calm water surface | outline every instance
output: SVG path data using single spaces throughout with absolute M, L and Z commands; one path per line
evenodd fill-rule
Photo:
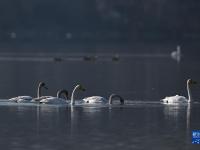
M 50 89 L 41 91 L 43 95 L 55 95 L 56 91 L 64 88 L 71 92 L 73 88 L 77 83 L 81 83 L 87 90 L 76 94 L 77 99 L 88 96 L 95 95 L 99 95 L 107 97 L 112 93 L 116 93 L 121 95 L 127 100 L 126 105 L 122 107 L 116 106 L 111 107 L 105 106 L 79 106 L 72 108 L 65 106 L 54 106 L 44 105 L 38 106 L 34 104 L 21 104 L 9 103 L 4 100 L 0 100 L 0 148 L 3 150 L 38 150 L 87 149 L 156 149 L 188 150 L 199 149 L 200 145 L 191 145 L 191 130 L 200 130 L 200 111 L 199 96 L 200 86 L 197 85 L 192 88 L 193 98 L 198 102 L 191 106 L 183 105 L 164 105 L 159 102 L 162 97 L 178 94 L 187 96 L 186 85 L 186 81 L 189 77 L 200 82 L 200 62 L 183 58 L 182 62 L 178 63 L 165 54 L 158 57 L 141 56 L 133 57 L 122 57 L 118 60 L 113 61 L 111 56 L 96 60 L 83 60 L 78 57 L 64 61 L 39 60 L 29 59 L 12 59 L 15 57 L 8 58 L 1 55 L 0 66 L 1 71 L 0 78 L 0 99 L 7 99 L 15 96 L 26 95 L 36 96 L 36 89 L 39 81 L 44 81 Z M 55 57 L 61 54 L 54 54 Z
M 45 58 L 49 59 L 53 56 L 64 59 L 68 59 L 65 61 L 58 61 L 40 60 L 40 57 L 44 55 L 39 53 L 34 55 L 39 59 L 34 61 L 28 56 L 21 61 L 15 59 L 19 58 L 18 54 L 14 53 L 14 57 L 12 54 L 11 60 L 0 60 L 0 67 L 1 71 L 0 78 L 0 98 L 4 99 L 21 95 L 27 95 L 36 96 L 37 86 L 40 81 L 44 81 L 50 89 L 41 91 L 43 95 L 56 95 L 56 91 L 59 89 L 67 89 L 70 93 L 76 84 L 80 83 L 85 87 L 87 91 L 77 93 L 77 98 L 80 98 L 93 95 L 99 95 L 107 97 L 112 93 L 116 93 L 122 95 L 125 99 L 140 100 L 159 100 L 163 97 L 178 94 L 183 95 L 187 95 L 186 86 L 186 81 L 189 77 L 200 82 L 200 67 L 199 69 L 200 62 L 186 59 L 183 57 L 182 61 L 178 63 L 174 60 L 170 58 L 170 53 L 166 54 L 145 54 L 143 58 L 141 54 L 135 58 L 133 54 L 119 54 L 119 60 L 115 61 L 112 60 L 113 54 L 106 57 L 101 57 L 101 55 L 95 60 L 83 60 L 83 58 L 78 55 L 71 54 L 72 57 L 65 57 L 66 54 L 58 53 L 46 54 Z M 194 86 L 192 90 L 193 92 L 194 98 L 199 99 L 199 94 L 200 86 Z M 1 58 L 7 58 L 3 54 Z
M 145 149 L 168 149 L 177 150 L 181 149 L 186 150 L 199 149 L 199 145 L 195 145 L 191 144 L 191 131 L 195 129 L 200 129 L 200 120 L 199 116 L 200 112 L 200 104 L 197 103 L 190 106 L 184 105 L 164 105 L 158 102 L 143 102 L 129 101 L 127 105 L 123 106 L 115 106 L 111 107 L 105 106 L 78 106 L 72 108 L 68 106 L 61 106 L 26 104 L 12 104 L 5 102 L 0 102 L 0 116 L 1 120 L 0 125 L 0 145 L 2 149 L 17 150 L 24 150 L 28 149 L 33 150 L 44 149 L 42 150 L 87 149 Z

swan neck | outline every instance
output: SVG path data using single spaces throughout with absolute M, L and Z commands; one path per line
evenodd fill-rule
M 192 99 L 191 88 L 189 84 L 190 83 L 187 83 L 187 87 L 188 97 L 188 102 L 192 102 Z
M 41 85 L 39 83 L 37 91 L 37 96 L 38 98 L 41 97 Z
M 111 94 L 109 98 L 109 104 L 111 105 L 114 97 L 115 97 L 119 98 L 120 102 L 121 106 L 122 105 L 124 104 L 124 100 L 120 95 L 112 94 Z
M 109 99 L 109 103 L 111 106 L 112 103 L 113 95 L 110 95 Z
M 75 103 L 74 97 L 75 93 L 76 89 L 77 91 L 78 86 L 76 86 L 73 90 L 71 97 L 71 105 L 74 105 Z
M 57 94 L 57 98 L 61 98 L 62 91 L 58 91 Z
M 68 92 L 64 90 L 59 90 L 57 93 L 57 98 L 61 98 L 62 93 L 64 97 L 67 101 L 68 97 Z

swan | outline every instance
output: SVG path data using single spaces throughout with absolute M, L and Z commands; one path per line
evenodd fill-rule
M 112 94 L 110 95 L 108 101 L 106 98 L 99 96 L 95 96 L 87 97 L 83 99 L 84 103 L 91 104 L 98 104 L 98 103 L 102 104 L 106 104 L 108 102 L 109 105 L 112 105 L 113 103 L 113 99 L 115 98 L 119 98 L 121 106 L 122 105 L 124 104 L 124 100 L 120 95 L 114 94 Z
M 187 82 L 187 86 L 188 100 L 186 97 L 177 95 L 168 97 L 166 97 L 160 101 L 164 102 L 162 103 L 191 103 L 193 101 L 191 91 L 190 87 L 191 89 L 191 85 L 195 84 L 198 82 L 191 80 L 193 79 L 188 79 Z
M 67 101 L 66 101 L 68 98 L 68 91 L 64 90 L 59 90 L 57 93 L 57 97 L 48 97 L 41 100 L 40 99 L 40 103 L 45 104 L 67 104 Z M 61 97 L 62 93 L 63 95 L 65 98 L 66 99 L 62 98 Z
M 181 51 L 181 47 L 179 44 L 176 49 L 176 51 L 171 52 L 171 57 L 179 63 L 180 61 L 182 56 Z
M 103 97 L 99 96 L 90 96 L 92 97 L 87 97 L 83 99 L 83 102 L 86 103 L 90 104 L 94 104 L 97 103 L 95 104 L 102 103 L 107 103 L 107 99 Z
M 108 100 L 103 97 L 99 96 L 95 96 L 87 97 L 83 99 L 82 100 L 83 103 L 92 104 L 100 103 L 101 104 L 107 104 L 105 103 L 109 102 L 107 103 L 111 105 L 113 103 L 113 99 L 115 98 L 119 98 L 120 100 L 120 104 L 123 105 L 124 103 L 124 99 L 119 95 L 115 94 L 111 94 L 109 98 L 109 100 Z M 83 86 L 79 84 L 78 85 L 77 84 L 73 90 L 71 97 L 71 103 L 70 101 L 71 106 L 74 106 L 75 104 L 75 98 L 74 100 L 75 92 L 78 90 L 85 91 L 85 87 L 84 89 Z
M 119 95 L 115 94 L 111 94 L 109 98 L 109 102 L 108 102 L 111 106 L 113 103 L 113 98 L 119 98 L 121 106 L 122 105 L 124 105 L 124 99 Z
M 23 103 L 32 102 L 30 101 L 34 99 L 30 96 L 19 96 L 15 97 L 8 100 L 11 101 L 19 103 Z M 40 97 L 41 95 L 41 89 L 43 88 L 48 89 L 45 84 L 44 82 L 40 82 L 37 89 L 37 97 Z
M 70 106 L 74 106 L 75 105 L 75 101 L 74 97 L 75 93 L 77 90 L 84 91 L 85 91 L 85 88 L 81 85 L 79 84 L 75 86 L 72 92 L 70 104 L 72 105 Z

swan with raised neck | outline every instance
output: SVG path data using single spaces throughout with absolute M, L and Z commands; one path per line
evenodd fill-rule
M 175 95 L 176 96 L 165 97 L 164 99 L 160 100 L 165 103 L 192 103 L 193 101 L 191 89 L 192 88 L 190 87 L 198 82 L 191 80 L 193 79 L 188 79 L 187 82 L 187 90 L 188 98 L 187 98 L 183 96 Z
M 40 82 L 37 89 L 37 98 L 41 97 L 41 89 L 43 88 L 48 89 L 48 88 L 44 82 Z
M 23 103 L 30 102 L 33 100 L 33 97 L 29 96 L 19 96 L 15 97 L 8 100 L 12 101 L 19 103 Z M 43 88 L 48 89 L 45 84 L 44 82 L 39 82 L 37 90 L 37 97 L 40 97 L 41 95 L 41 89 Z
M 75 101 L 74 96 L 75 96 L 75 92 L 79 90 L 81 91 L 85 91 L 85 87 L 84 89 L 83 86 L 79 84 L 75 86 L 72 92 L 71 99 L 71 103 L 70 101 L 71 106 L 75 105 Z

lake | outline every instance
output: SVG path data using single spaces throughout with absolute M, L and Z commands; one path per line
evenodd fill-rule
M 192 60 L 183 58 L 179 63 L 171 58 L 170 53 L 157 53 L 153 54 L 149 53 L 142 54 L 118 53 L 67 53 L 18 53 L 2 53 L 0 60 L 1 77 L 0 80 L 0 119 L 0 147 L 5 150 L 21 150 L 25 149 L 36 150 L 41 149 L 45 150 L 80 149 L 172 149 L 184 149 L 188 150 L 195 149 L 199 149 L 199 145 L 191 144 L 192 130 L 200 130 L 200 119 L 199 88 L 198 84 L 192 87 L 193 96 L 196 102 L 192 105 L 163 105 L 160 101 L 163 97 L 179 94 L 187 97 L 186 81 L 189 77 L 200 82 L 200 69 L 198 60 Z M 110 106 L 105 105 L 99 106 L 76 106 L 72 108 L 67 106 L 7 103 L 5 99 L 21 95 L 30 95 L 35 97 L 39 81 L 45 82 L 49 89 L 42 91 L 42 95 L 56 95 L 57 89 L 67 89 L 71 94 L 73 87 L 77 84 L 82 84 L 86 89 L 86 91 L 77 93 L 76 98 L 80 99 L 87 96 L 100 95 L 108 98 L 110 94 L 115 93 L 120 95 L 125 98 L 126 102 L 124 106 Z
M 12 104 L 5 102 L 0 102 L 0 116 L 1 120 L 0 127 L 0 144 L 2 149 L 23 150 L 27 149 L 34 150 L 42 149 L 47 150 L 82 149 L 152 149 L 169 149 L 176 150 L 180 149 L 187 150 L 199 149 L 199 145 L 191 144 L 192 130 L 198 130 L 200 126 L 200 120 L 199 116 L 200 110 L 200 104 L 198 103 L 191 105 L 164 105 L 158 102 L 125 101 L 129 104 L 122 106 L 79 106 L 75 107 L 48 105 L 24 104 Z

